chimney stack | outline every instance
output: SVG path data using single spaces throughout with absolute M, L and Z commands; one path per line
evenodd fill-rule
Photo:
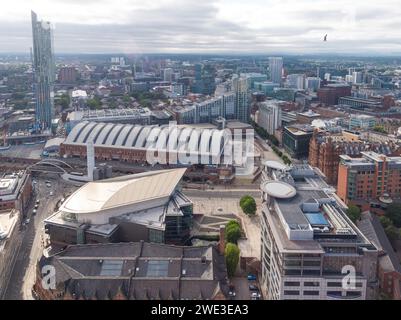
M 225 251 L 225 225 L 220 225 L 219 230 L 219 250 L 220 254 L 224 255 Z

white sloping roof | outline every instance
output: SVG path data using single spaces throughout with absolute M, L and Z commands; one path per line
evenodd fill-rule
M 169 197 L 174 191 L 186 170 L 184 167 L 179 169 L 163 170 L 148 172 L 88 183 L 79 189 L 66 200 L 61 207 L 59 211 L 75 213 L 95 213 L 99 211 L 143 202 L 160 198 Z

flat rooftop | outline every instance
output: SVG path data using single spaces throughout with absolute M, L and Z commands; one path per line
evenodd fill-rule
M 337 201 L 337 197 L 334 196 L 336 190 L 329 186 L 322 178 L 315 169 L 308 165 L 294 165 L 290 171 L 282 172 L 271 172 L 270 180 L 265 181 L 261 187 L 267 202 L 266 207 L 271 214 L 267 214 L 268 218 L 276 217 L 278 222 L 274 222 L 273 229 L 277 229 L 277 233 L 284 232 L 280 237 L 282 240 L 283 248 L 293 248 L 296 241 L 300 241 L 306 245 L 309 249 L 314 246 L 306 241 L 325 240 L 348 242 L 358 242 L 367 243 L 366 239 L 360 233 L 345 214 L 343 204 Z M 275 195 L 280 191 L 278 187 L 273 190 L 265 190 L 266 185 L 281 182 L 287 186 L 292 187 L 291 191 L 296 191 L 284 197 Z M 285 239 L 290 240 L 288 244 Z

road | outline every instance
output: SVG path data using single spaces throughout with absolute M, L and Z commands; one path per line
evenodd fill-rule
M 36 265 L 42 254 L 43 250 L 43 245 L 42 241 L 44 234 L 44 229 L 43 220 L 54 212 L 55 206 L 58 200 L 63 197 L 63 194 L 68 192 L 71 187 L 64 184 L 59 180 L 48 178 L 40 178 L 35 186 L 36 198 L 40 200 L 39 207 L 35 216 L 31 215 L 32 209 L 30 211 L 30 222 L 24 227 L 26 228 L 23 235 L 22 244 L 15 260 L 13 271 L 11 275 L 5 295 L 5 300 L 33 299 L 31 290 L 35 280 L 36 270 Z M 51 187 L 46 187 L 45 180 L 51 181 Z M 50 191 L 53 191 L 54 195 L 50 197 Z

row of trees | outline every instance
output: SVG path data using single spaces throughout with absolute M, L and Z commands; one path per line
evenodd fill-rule
M 240 239 L 242 235 L 241 226 L 237 220 L 231 220 L 226 224 L 225 229 L 225 238 L 226 242 L 225 253 L 225 257 L 228 275 L 231 277 L 233 276 L 237 267 L 239 261 L 240 251 L 237 245 L 238 240 Z M 244 195 L 240 200 L 240 206 L 244 213 L 248 215 L 255 215 L 256 211 L 256 202 L 254 198 L 248 195 Z
M 279 141 L 278 140 L 275 136 L 270 134 L 263 128 L 257 125 L 257 123 L 253 121 L 251 121 L 251 123 L 254 128 L 254 129 L 258 135 L 262 138 L 266 140 L 269 140 L 274 146 L 278 146 L 279 145 Z
M 280 150 L 275 146 L 272 146 L 272 150 L 283 160 L 284 164 L 289 165 L 293 162 Z
M 388 206 L 386 210 L 386 215 L 379 218 L 383 227 L 388 238 L 392 241 L 397 240 L 401 238 L 401 230 L 400 232 L 401 224 L 401 204 L 399 203 L 393 203 Z
M 239 261 L 240 251 L 237 245 L 237 241 L 241 236 L 241 229 L 240 225 L 237 220 L 232 220 L 227 223 L 225 230 L 225 238 L 226 242 L 225 251 L 225 258 L 227 269 L 228 276 L 231 277 L 234 275 Z

